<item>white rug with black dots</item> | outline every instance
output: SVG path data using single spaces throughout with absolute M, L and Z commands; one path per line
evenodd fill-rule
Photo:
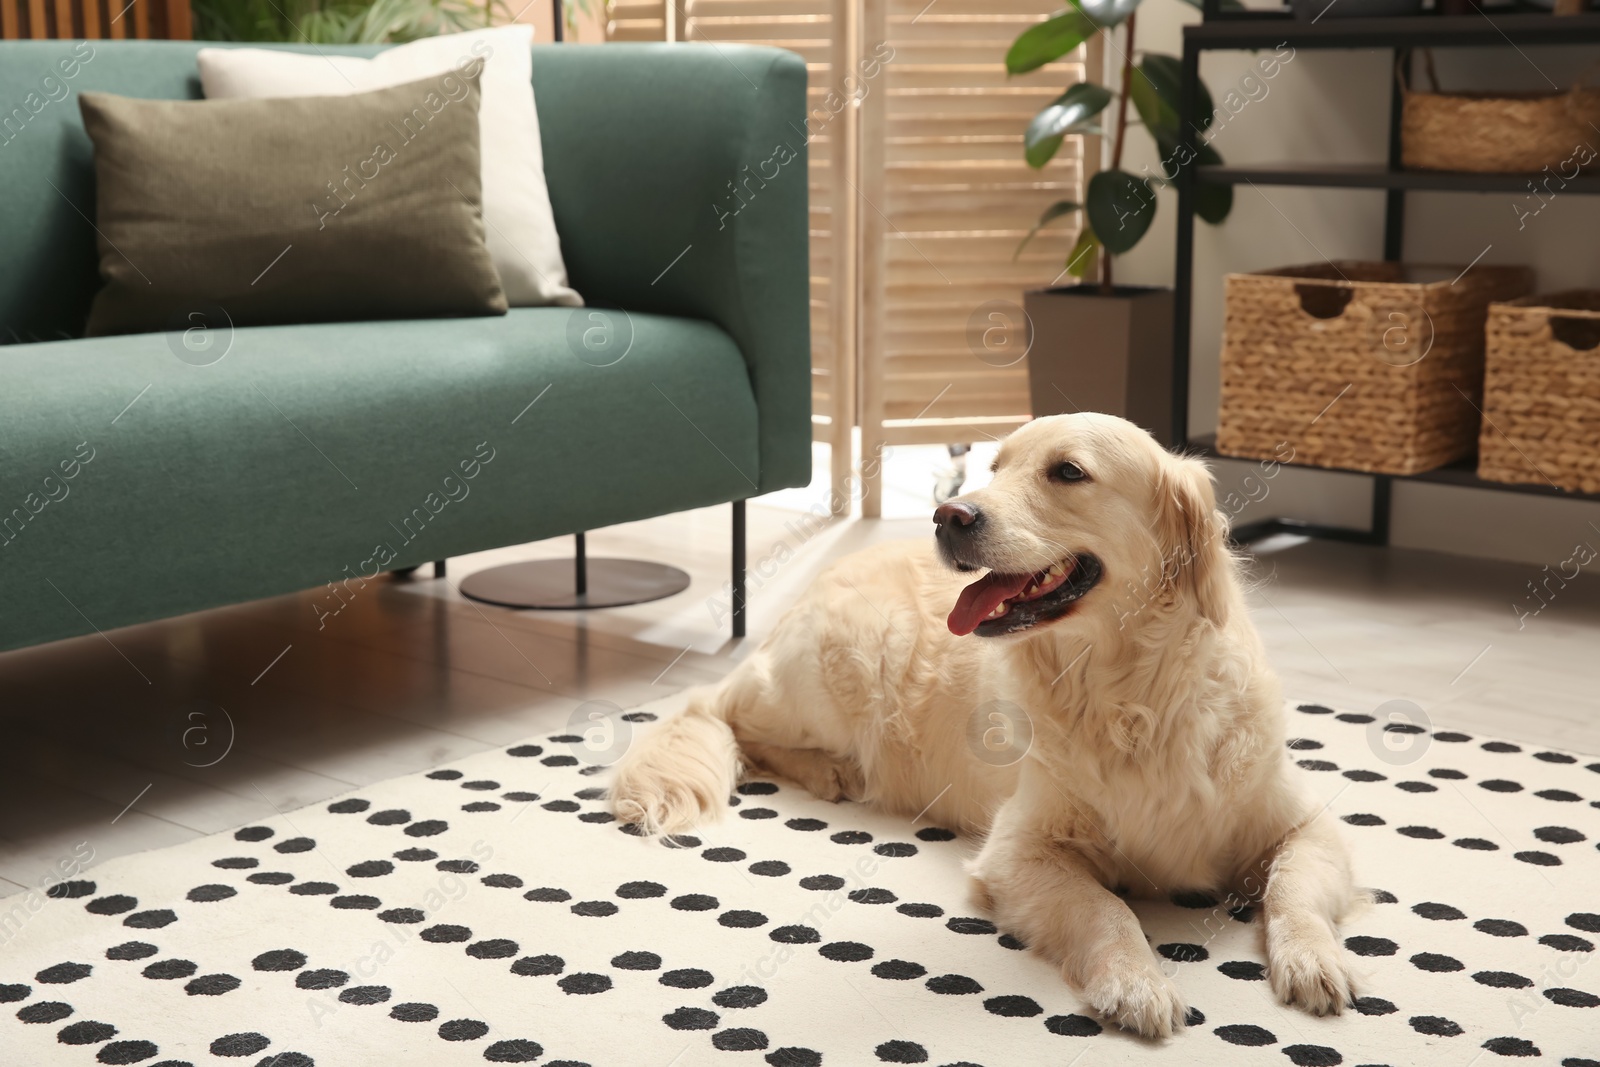
M 584 762 L 580 738 L 547 736 L 174 848 L 113 860 L 49 891 L 0 901 L 0 1061 L 4 1066 L 97 1064 L 373 1067 L 499 1063 L 608 1067 L 1084 1064 L 1485 1065 L 1509 1056 L 1574 1067 L 1600 1067 L 1600 855 L 1600 761 L 1440 731 L 1411 736 L 1400 754 L 1369 718 L 1306 704 L 1291 712 L 1291 752 L 1313 788 L 1345 822 L 1362 884 L 1378 888 L 1381 902 L 1343 931 L 1364 977 L 1359 1012 L 1324 1020 L 1279 1007 L 1264 982 L 1259 927 L 1249 907 L 1196 894 L 1134 906 L 1192 1006 L 1189 1028 L 1161 1045 L 1103 1028 L 1049 966 L 973 911 L 959 862 L 972 845 L 943 829 L 818 801 L 789 784 L 748 781 L 723 822 L 668 844 L 620 832 L 603 803 L 604 769 Z M 669 702 L 625 714 L 617 730 L 643 729 Z

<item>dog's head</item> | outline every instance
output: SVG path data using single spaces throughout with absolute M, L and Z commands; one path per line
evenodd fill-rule
M 1210 472 L 1202 462 L 1168 453 L 1146 431 L 1116 416 L 1083 413 L 1038 418 L 1003 442 L 990 485 L 943 504 L 935 511 L 936 538 L 945 562 L 962 571 L 988 570 L 963 590 L 948 619 L 951 632 L 989 637 L 1047 632 L 1064 621 L 1117 628 L 1134 619 L 1187 610 L 1220 626 L 1230 604 L 1232 560 L 1225 543 L 1226 522 L 1216 511 Z

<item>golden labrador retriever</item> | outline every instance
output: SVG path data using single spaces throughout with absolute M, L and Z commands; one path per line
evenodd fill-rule
M 937 550 L 921 541 L 883 545 L 846 558 L 827 570 L 750 658 L 638 744 L 621 760 L 612 793 L 616 815 L 655 831 L 674 831 L 721 812 L 744 763 L 791 778 L 825 799 L 853 798 L 964 829 L 984 840 L 969 866 L 977 899 L 1003 925 L 1053 962 L 1099 1013 L 1144 1036 L 1165 1036 L 1184 1025 L 1187 1007 L 1117 890 L 1145 897 L 1200 889 L 1260 907 L 1271 986 L 1281 999 L 1318 1014 L 1342 1011 L 1356 996 L 1336 924 L 1361 901 L 1332 818 L 1302 794 L 1286 754 L 1284 704 L 1247 610 L 1208 469 L 1197 460 L 1171 455 L 1138 427 L 1110 415 L 1076 414 L 1036 419 L 1002 443 L 990 485 L 944 504 L 935 512 Z

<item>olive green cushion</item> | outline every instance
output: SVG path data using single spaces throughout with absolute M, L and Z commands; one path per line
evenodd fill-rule
M 485 245 L 481 206 L 478 79 L 451 71 L 406 84 L 348 96 L 206 101 L 142 100 L 91 91 L 78 97 L 85 125 L 95 148 L 99 266 L 105 284 L 95 298 L 87 328 L 89 336 L 186 328 L 196 320 L 235 326 L 444 315 L 503 314 L 508 306 Z

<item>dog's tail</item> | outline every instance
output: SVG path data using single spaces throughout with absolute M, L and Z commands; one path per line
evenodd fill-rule
M 694 691 L 683 710 L 637 740 L 619 762 L 610 793 L 613 812 L 622 822 L 635 824 L 648 833 L 673 833 L 688 828 L 704 818 L 717 818 L 726 807 L 740 773 L 740 752 L 727 716 L 731 705 L 728 686 Z

